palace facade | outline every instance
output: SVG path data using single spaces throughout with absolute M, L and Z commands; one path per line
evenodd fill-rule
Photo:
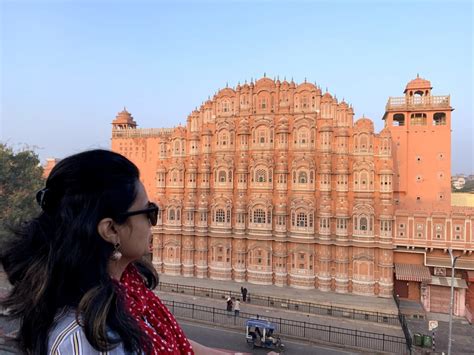
M 449 96 L 431 96 L 431 83 L 418 77 L 407 84 L 404 97 L 389 99 L 384 117 L 385 128 L 376 134 L 372 120 L 364 117 L 354 120 L 352 107 L 311 83 L 282 82 L 264 77 L 255 82 L 221 90 L 189 115 L 185 127 L 140 129 L 130 113 L 123 109 L 112 123 L 112 149 L 128 157 L 140 167 L 142 180 L 149 195 L 160 207 L 159 222 L 153 230 L 153 263 L 159 272 L 194 277 L 238 281 L 385 297 L 391 297 L 395 290 L 402 297 L 419 299 L 427 309 L 441 307 L 436 300 L 444 297 L 446 287 L 441 284 L 449 276 L 447 248 L 451 247 L 463 255 L 457 262 L 464 267 L 457 276 L 457 315 L 466 312 L 467 270 L 474 270 L 473 210 L 452 210 L 450 203 L 450 145 L 451 109 Z M 433 281 L 434 273 L 443 267 L 445 279 Z

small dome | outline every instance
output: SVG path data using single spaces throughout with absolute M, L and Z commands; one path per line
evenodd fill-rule
M 430 81 L 423 78 L 420 78 L 417 74 L 417 78 L 414 79 L 409 82 L 406 86 L 404 93 L 405 93 L 409 90 L 419 90 L 417 89 L 423 90 L 427 90 L 425 89 L 431 90 L 432 88 L 431 83 Z
M 117 115 L 114 121 L 113 120 L 113 124 L 129 124 L 135 126 L 136 126 L 136 123 L 133 118 L 131 114 L 127 111 L 125 107 L 124 108 L 121 112 L 120 111 Z

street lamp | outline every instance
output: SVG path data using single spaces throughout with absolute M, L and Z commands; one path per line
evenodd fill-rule
M 454 257 L 452 248 L 448 249 L 450 255 L 451 261 L 451 294 L 450 298 L 449 319 L 449 325 L 448 346 L 448 355 L 451 355 L 452 329 L 452 315 L 453 311 L 454 291 L 454 274 L 455 266 L 457 259 L 461 256 L 455 256 Z

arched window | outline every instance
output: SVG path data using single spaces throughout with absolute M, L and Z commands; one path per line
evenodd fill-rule
M 258 209 L 254 210 L 253 222 L 256 223 L 265 223 L 266 217 L 265 211 L 261 209 Z
M 366 134 L 363 134 L 359 136 L 359 151 L 360 151 L 364 152 L 368 150 L 368 138 Z
M 228 112 L 229 110 L 229 102 L 226 100 L 222 102 L 222 111 L 224 112 Z
M 359 223 L 359 230 L 363 231 L 367 231 L 368 229 L 368 222 L 366 217 L 361 217 Z
M 368 185 L 368 176 L 367 172 L 364 171 L 360 173 L 360 184 L 359 188 L 362 190 L 366 190 Z
M 434 114 L 433 119 L 433 125 L 446 125 L 446 114 L 443 112 L 438 112 Z
M 226 146 L 228 141 L 228 137 L 227 133 L 223 132 L 225 133 L 222 133 L 221 138 L 221 145 L 222 145 Z
M 304 171 L 300 171 L 302 172 L 299 172 L 298 182 L 301 184 L 306 184 L 308 179 L 307 178 L 307 173 Z
M 256 178 L 256 182 L 260 182 L 260 183 L 268 181 L 267 180 L 267 173 L 265 169 L 259 168 L 261 169 L 257 169 L 255 174 Z
M 393 117 L 393 126 L 404 126 L 405 124 L 405 118 L 404 114 L 395 114 Z
M 300 130 L 298 133 L 298 143 L 301 145 L 306 145 L 308 141 L 308 135 L 306 130 Z
M 223 209 L 217 209 L 216 212 L 216 222 L 221 223 L 225 222 L 225 213 Z
M 174 221 L 175 219 L 175 210 L 172 208 L 169 209 L 169 214 L 168 218 L 170 221 Z
M 219 170 L 218 178 L 220 183 L 225 183 L 226 181 L 226 172 L 225 170 L 221 170 L 220 172 Z
M 304 213 L 301 212 L 297 214 L 297 227 L 307 227 L 307 215 Z

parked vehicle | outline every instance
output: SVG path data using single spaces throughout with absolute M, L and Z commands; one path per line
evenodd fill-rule
M 279 336 L 275 334 L 276 326 L 269 321 L 261 318 L 257 319 L 253 318 L 246 321 L 246 341 L 252 348 L 259 347 L 272 349 L 278 352 L 283 352 L 285 348 L 281 341 Z

